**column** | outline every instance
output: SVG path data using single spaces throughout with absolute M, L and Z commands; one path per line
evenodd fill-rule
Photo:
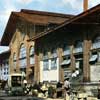
M 64 81 L 64 71 L 60 64 L 61 64 L 62 60 L 62 49 L 60 48 L 58 48 L 57 52 L 59 60 L 59 80 L 60 82 Z
M 76 63 L 75 62 L 75 58 L 73 52 L 74 46 L 72 44 L 70 47 L 70 52 L 71 64 L 71 70 L 74 71 L 75 69 Z
M 84 43 L 83 54 L 83 81 L 86 82 L 90 81 L 90 68 L 89 61 L 90 55 L 91 41 L 86 39 L 84 39 Z

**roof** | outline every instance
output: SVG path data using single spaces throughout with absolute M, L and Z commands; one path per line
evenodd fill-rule
M 59 30 L 64 27 L 64 28 L 68 29 L 66 28 L 70 25 L 73 25 L 74 28 L 76 25 L 80 25 L 78 26 L 83 25 L 86 27 L 86 25 L 93 25 L 91 24 L 96 25 L 100 25 L 100 4 L 96 6 L 86 11 L 81 13 L 74 17 L 73 17 L 70 19 L 66 21 L 57 27 L 51 30 L 47 31 L 43 33 L 43 32 L 32 38 L 29 40 L 36 40 L 46 35 L 54 32 Z M 74 31 L 72 28 L 71 26 L 71 30 Z
M 19 12 L 12 12 L 10 16 L 6 27 L 3 35 L 1 40 L 1 44 L 0 45 L 4 46 L 8 46 L 14 33 L 16 28 L 16 24 L 19 19 L 22 20 L 24 20 L 30 23 L 35 24 L 48 24 L 50 22 L 57 23 L 55 24 L 60 24 L 66 20 L 67 20 L 72 17 L 73 17 L 73 15 L 63 14 L 57 13 L 45 12 L 41 11 L 27 10 L 23 9 Z
M 0 63 L 1 65 L 2 61 L 8 59 L 10 55 L 10 50 L 8 50 L 6 51 L 1 53 L 0 56 Z
M 71 17 L 75 16 L 70 14 L 65 14 L 52 12 L 41 11 L 31 10 L 26 9 L 22 9 L 21 12 L 29 14 L 34 14 L 41 15 L 46 16 L 44 15 L 49 16 L 61 17 L 65 17 L 63 18 L 67 17 L 66 18 Z
M 6 50 L 8 51 L 5 51 L 1 53 L 0 52 L 0 56 L 10 53 L 10 50 Z

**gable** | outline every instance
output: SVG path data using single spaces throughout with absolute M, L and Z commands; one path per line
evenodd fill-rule
M 65 15 L 63 14 L 51 13 L 47 12 L 35 11 L 26 10 L 28 11 L 23 10 L 20 12 L 12 12 L 9 19 L 3 35 L 1 41 L 1 45 L 4 46 L 8 46 L 16 29 L 16 24 L 20 18 L 20 20 L 23 20 L 27 22 L 27 23 L 36 24 L 43 25 L 47 25 L 49 22 L 52 23 L 60 24 L 66 20 L 67 20 L 73 16 L 69 15 L 66 14 Z

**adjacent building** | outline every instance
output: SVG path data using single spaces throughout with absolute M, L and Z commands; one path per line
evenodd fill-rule
M 0 54 L 0 80 L 2 80 L 7 81 L 9 77 L 9 69 L 10 71 L 9 66 L 9 61 L 10 51 L 6 51 Z

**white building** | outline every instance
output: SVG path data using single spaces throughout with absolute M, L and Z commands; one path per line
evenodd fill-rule
M 9 56 L 10 52 L 9 51 L 5 51 L 7 52 L 4 52 L 0 54 L 0 80 L 5 80 L 5 82 L 8 78 L 9 74 Z

